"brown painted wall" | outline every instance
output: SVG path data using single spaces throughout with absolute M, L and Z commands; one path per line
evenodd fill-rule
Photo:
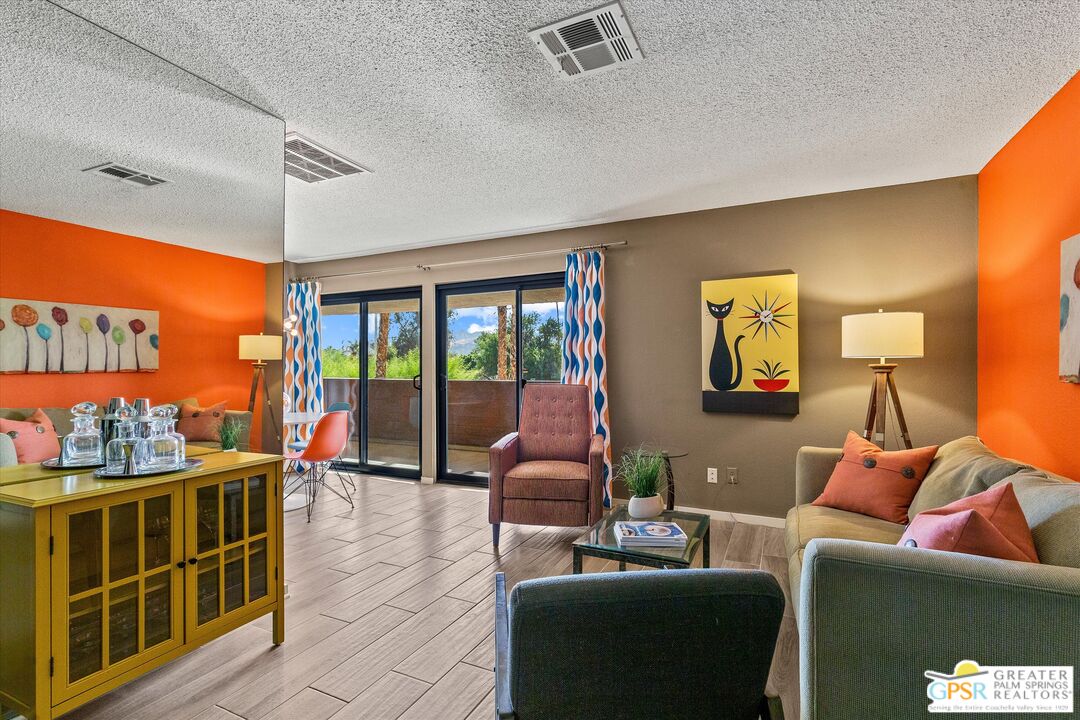
M 612 437 L 617 452 L 626 445 L 649 441 L 689 450 L 689 456 L 675 461 L 679 505 L 781 517 L 794 502 L 794 457 L 800 445 L 838 445 L 849 428 L 859 428 L 864 418 L 871 374 L 862 361 L 840 359 L 840 316 L 877 309 L 924 311 L 926 358 L 904 361 L 895 374 L 915 444 L 940 443 L 975 430 L 977 196 L 974 176 L 943 180 L 591 226 L 524 236 L 296 266 L 300 275 L 312 275 L 497 256 L 502 254 L 627 240 L 630 247 L 608 251 L 608 344 Z M 700 411 L 700 280 L 788 268 L 800 274 L 801 412 L 796 418 L 708 414 Z M 544 257 L 325 280 L 323 292 L 424 285 L 424 357 L 434 357 L 434 288 L 437 283 L 561 270 L 561 256 Z M 434 475 L 434 400 L 424 393 L 424 476 Z M 706 467 L 738 467 L 739 485 L 706 484 Z M 430 362 L 424 367 L 425 387 L 433 387 L 435 370 Z

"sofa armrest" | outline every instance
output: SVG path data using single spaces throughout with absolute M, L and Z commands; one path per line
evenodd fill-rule
M 796 493 L 795 506 L 813 502 L 823 491 L 831 474 L 843 451 L 839 448 L 827 448 L 804 446 L 798 450 L 796 461 L 796 475 L 795 479 Z
M 499 571 L 495 578 L 495 693 L 496 717 L 500 720 L 510 720 L 515 717 L 511 699 L 509 669 L 509 618 L 505 585 L 505 574 Z
M 859 541 L 815 539 L 805 549 L 799 614 L 801 691 L 804 720 L 879 716 L 882 708 L 888 708 L 890 717 L 924 717 L 928 706 L 926 671 L 951 672 L 956 663 L 966 658 L 985 665 L 1077 666 L 1080 656 L 1080 569 L 1011 561 Z
M 519 440 L 517 431 L 506 435 L 490 447 L 489 452 L 489 522 L 493 524 L 502 522 L 502 477 L 517 464 Z
M 249 451 L 250 447 L 251 431 L 253 419 L 253 413 L 249 411 L 244 411 L 226 410 L 226 417 L 232 421 L 240 424 L 241 429 L 237 441 L 237 449 L 240 451 Z
M 605 441 L 603 436 L 595 433 L 590 440 L 589 455 L 590 481 L 589 490 L 588 523 L 592 525 L 599 521 L 603 512 L 603 473 L 605 465 Z
M 0 433 L 0 467 L 14 466 L 18 464 L 17 453 L 12 438 L 3 433 Z

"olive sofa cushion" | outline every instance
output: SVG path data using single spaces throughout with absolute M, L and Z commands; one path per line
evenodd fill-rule
M 949 442 L 940 446 L 931 465 L 908 510 L 909 517 L 914 518 L 918 513 L 943 506 L 962 498 L 984 491 L 1001 480 L 1029 466 L 1014 460 L 1001 457 L 988 448 L 976 436 L 966 436 Z
M 998 482 L 1011 484 L 1029 525 L 1039 557 L 1042 563 L 1080 568 L 1080 483 L 1032 468 L 1021 471 Z

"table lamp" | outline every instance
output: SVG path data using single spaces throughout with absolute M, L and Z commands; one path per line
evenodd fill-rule
M 893 376 L 896 363 L 886 363 L 886 358 L 923 358 L 923 314 L 918 312 L 885 312 L 881 309 L 877 312 L 842 316 L 842 358 L 876 358 L 879 362 L 868 364 L 875 374 L 871 392 L 863 437 L 884 447 L 885 435 L 886 405 L 890 396 L 902 438 L 906 448 L 913 448 Z
M 250 391 L 248 411 L 253 413 L 260 380 L 263 386 L 265 399 L 271 423 L 274 428 L 277 439 L 280 443 L 280 431 L 276 422 L 266 387 L 265 370 L 268 360 L 280 361 L 282 357 L 282 337 L 278 335 L 243 335 L 239 336 L 239 360 L 253 360 L 253 378 Z

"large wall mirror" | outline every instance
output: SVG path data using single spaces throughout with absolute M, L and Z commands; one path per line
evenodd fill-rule
M 103 407 L 114 397 L 223 409 L 247 427 L 238 448 L 278 452 L 282 402 L 280 357 L 244 358 L 239 337 L 263 333 L 280 338 L 283 266 L 283 120 L 49 1 L 22 0 L 0 5 L 0 415 L 3 422 L 25 422 L 40 408 L 61 437 L 72 430 L 70 407 L 86 400 Z M 253 360 L 266 360 L 266 379 L 252 400 Z M 22 467 L 38 461 L 37 453 L 20 447 L 17 457 Z

